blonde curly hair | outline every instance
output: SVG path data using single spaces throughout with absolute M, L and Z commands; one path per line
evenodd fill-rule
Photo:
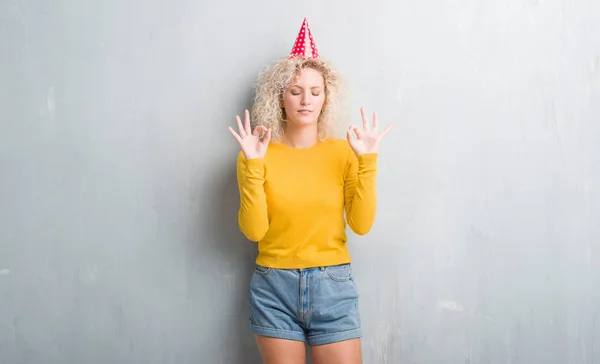
M 315 69 L 323 75 L 325 87 L 325 101 L 317 123 L 318 137 L 321 141 L 333 136 L 341 119 L 342 101 L 341 95 L 342 81 L 339 75 L 327 61 L 317 58 L 292 57 L 280 59 L 268 67 L 259 74 L 255 89 L 255 94 L 251 112 L 252 123 L 256 126 L 264 126 L 271 129 L 271 140 L 276 142 L 281 141 L 284 133 L 285 123 L 285 112 L 281 103 L 284 92 L 293 80 L 299 70 L 306 68 Z

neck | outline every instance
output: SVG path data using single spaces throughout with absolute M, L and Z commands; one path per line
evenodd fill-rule
M 318 142 L 318 132 L 317 125 L 295 126 L 292 124 L 287 124 L 285 130 L 284 135 L 281 141 L 288 146 L 294 148 L 306 148 L 310 147 L 314 145 Z

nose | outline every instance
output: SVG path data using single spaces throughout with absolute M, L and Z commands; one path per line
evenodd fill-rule
M 306 106 L 310 104 L 310 96 L 308 92 L 305 92 L 301 100 L 301 104 L 302 106 Z

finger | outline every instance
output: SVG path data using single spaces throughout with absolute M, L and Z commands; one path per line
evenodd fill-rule
M 353 131 L 354 131 L 355 126 L 351 125 L 350 125 L 347 130 L 347 137 L 350 139 L 348 140 L 353 139 L 354 139 Z
M 368 118 L 367 118 L 365 110 L 361 106 L 361 112 L 363 124 L 363 127 L 364 131 L 368 131 L 370 129 L 369 126 Z
M 239 116 L 237 115 L 236 114 L 236 119 L 239 131 L 239 134 L 242 138 L 247 136 L 246 135 L 244 128 L 243 128 L 241 120 Z
M 253 135 L 259 137 L 260 137 L 261 132 L 266 132 L 267 130 L 268 129 L 264 126 L 260 125 L 254 128 Z
M 263 143 L 268 145 L 271 139 L 271 130 L 269 127 L 265 133 L 265 134 L 263 138 Z
M 362 139 L 364 134 L 357 126 L 352 125 L 350 128 L 351 131 L 353 131 L 358 139 Z
M 391 125 L 388 125 L 380 135 L 380 139 L 382 138 L 392 129 L 393 125 L 394 124 L 389 124 Z
M 228 128 L 228 129 L 233 136 L 239 144 L 240 143 L 242 142 L 242 138 L 235 132 L 233 128 L 229 127 Z
M 346 135 L 348 141 L 352 146 L 352 144 L 354 141 L 354 139 L 352 135 L 352 130 L 350 129 L 348 129 Z
M 245 130 L 247 134 L 251 134 L 250 120 L 249 113 L 249 112 L 246 108 L 245 113 Z
M 378 128 L 378 116 L 376 112 L 374 112 L 373 115 L 373 131 L 376 132 Z

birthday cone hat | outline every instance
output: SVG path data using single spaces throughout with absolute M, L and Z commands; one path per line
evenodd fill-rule
M 319 57 L 319 55 L 306 18 L 305 17 L 302 25 L 298 34 L 290 55 L 290 58 L 296 57 L 317 58 Z

